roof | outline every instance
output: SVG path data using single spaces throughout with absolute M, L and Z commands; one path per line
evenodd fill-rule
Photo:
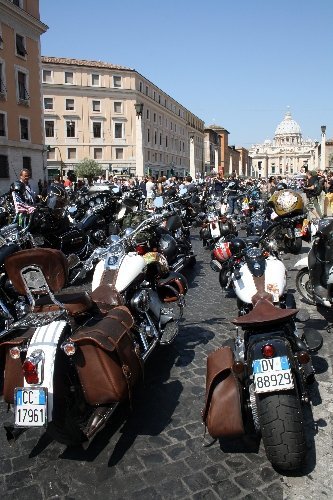
M 132 68 L 118 65 L 100 61 L 94 61 L 77 59 L 67 58 L 55 57 L 41 56 L 41 63 L 48 63 L 55 64 L 87 67 L 100 68 L 110 69 L 125 70 L 136 71 Z

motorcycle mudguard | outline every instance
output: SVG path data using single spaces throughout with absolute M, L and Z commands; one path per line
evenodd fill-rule
M 1 377 L 4 376 L 2 392 L 4 401 L 10 404 L 14 403 L 14 389 L 19 386 L 22 387 L 24 383 L 22 365 L 27 354 L 23 351 L 21 357 L 15 360 L 11 357 L 9 352 L 12 347 L 20 346 L 25 343 L 28 338 L 31 337 L 32 333 L 28 334 L 25 334 L 21 336 L 1 343 L 0 346 L 0 355 Z
M 294 268 L 307 268 L 308 266 L 308 256 L 305 257 L 299 260 L 294 264 Z
M 238 380 L 232 371 L 232 367 L 234 360 L 234 356 L 230 347 L 222 347 L 208 354 L 207 361 L 206 388 L 206 397 L 205 406 L 203 410 L 203 420 L 209 433 L 213 438 L 237 436 L 244 434 L 244 428 L 242 415 L 241 388 Z

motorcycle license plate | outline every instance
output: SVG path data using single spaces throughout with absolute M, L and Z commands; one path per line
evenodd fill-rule
M 294 387 L 294 384 L 287 356 L 278 357 L 267 359 L 258 359 L 252 362 L 254 377 L 255 393 L 261 393 L 291 389 Z
M 47 389 L 42 387 L 34 388 L 15 388 L 15 418 L 14 422 L 16 427 L 37 427 L 46 426 L 47 422 Z

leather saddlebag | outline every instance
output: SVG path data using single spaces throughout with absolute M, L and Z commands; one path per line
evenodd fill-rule
M 24 379 L 22 366 L 26 356 L 26 352 L 22 351 L 21 357 L 14 359 L 10 356 L 10 348 L 17 346 L 21 346 L 32 336 L 33 330 L 30 329 L 19 337 L 0 343 L 0 359 L 1 371 L 4 377 L 2 391 L 4 402 L 12 404 L 14 403 L 14 392 L 15 388 L 24 386 Z
M 91 405 L 106 404 L 131 399 L 133 389 L 143 376 L 143 366 L 141 356 L 132 339 L 130 330 L 133 325 L 133 319 L 129 310 L 122 305 L 113 309 L 102 319 L 94 325 L 84 327 L 70 338 L 78 346 L 74 359 L 79 377 L 87 403 Z
M 206 397 L 205 406 L 203 410 L 203 420 L 210 435 L 214 438 L 235 436 L 244 434 L 241 401 L 241 390 L 239 382 L 232 371 L 232 367 L 234 360 L 232 350 L 228 347 L 222 347 L 208 354 L 207 361 L 206 390 Z

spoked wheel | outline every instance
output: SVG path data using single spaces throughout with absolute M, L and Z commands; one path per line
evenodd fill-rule
M 299 271 L 296 276 L 296 286 L 297 290 L 304 301 L 306 303 L 311 305 L 315 305 L 316 303 L 313 296 L 313 289 L 310 278 L 309 273 L 309 269 L 305 268 Z

